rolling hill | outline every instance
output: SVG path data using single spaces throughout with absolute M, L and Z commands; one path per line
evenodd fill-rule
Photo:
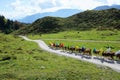
M 21 30 L 17 31 L 20 33 L 38 33 L 36 34 L 41 33 L 50 33 L 62 31 L 67 30 L 89 30 L 97 28 L 95 29 L 99 30 L 112 29 L 120 29 L 120 10 L 113 8 L 105 10 L 88 10 L 74 15 L 66 18 L 52 17 L 47 17 L 41 18 L 32 23 L 30 26 L 26 27 Z
M 99 27 L 106 29 L 104 28 L 112 29 L 116 29 L 114 28 L 120 29 L 120 24 L 119 26 L 120 22 L 120 17 L 119 13 L 120 15 L 120 11 L 119 9 L 111 8 L 112 9 L 102 10 L 88 10 L 72 16 L 67 18 L 67 22 L 68 21 L 66 26 L 69 27 L 74 27 L 72 28 L 76 27 L 78 31 L 79 30 L 88 30 L 94 28 L 101 28 Z

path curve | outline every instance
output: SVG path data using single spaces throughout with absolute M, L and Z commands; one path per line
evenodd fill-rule
M 39 46 L 41 48 L 46 51 L 53 53 L 54 53 L 65 56 L 73 58 L 80 60 L 86 61 L 92 63 L 103 66 L 105 66 L 109 67 L 114 70 L 120 73 L 120 61 L 117 61 L 109 60 L 99 57 L 101 58 L 99 58 L 95 56 L 90 56 L 80 55 L 70 54 L 66 52 L 62 52 L 61 50 L 54 50 L 48 47 L 44 42 L 45 41 L 39 40 L 32 40 L 28 38 L 25 36 L 18 36 L 28 41 L 36 42 Z

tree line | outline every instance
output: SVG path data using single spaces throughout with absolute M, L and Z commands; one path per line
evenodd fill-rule
M 17 22 L 19 21 L 15 21 L 8 19 L 7 20 L 4 16 L 0 15 L 0 31 L 3 33 L 7 34 L 12 33 L 12 32 L 17 30 L 21 28 L 20 27 L 24 26 L 21 24 L 23 23 Z

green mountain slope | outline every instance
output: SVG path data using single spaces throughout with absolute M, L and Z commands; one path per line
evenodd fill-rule
M 70 24 L 66 26 L 75 27 L 81 30 L 82 29 L 86 29 L 84 30 L 88 29 L 101 27 L 104 28 L 110 28 L 108 29 L 113 28 L 118 28 L 119 30 L 120 26 L 120 10 L 118 10 L 113 8 L 111 9 L 98 11 L 92 10 L 88 10 L 84 12 L 74 15 L 68 18 L 67 20 L 72 20 L 66 24 Z M 71 23 L 72 26 L 70 26 Z
M 22 33 L 48 33 L 57 32 L 65 30 L 89 30 L 95 28 L 99 30 L 108 29 L 120 29 L 120 10 L 112 8 L 112 9 L 96 11 L 97 10 L 88 10 L 84 12 L 79 13 L 75 15 L 71 16 L 67 18 L 50 17 L 45 17 L 41 19 L 36 20 L 36 21 L 29 26 L 17 32 Z
M 36 21 L 29 26 L 23 28 L 17 31 L 17 33 L 21 34 L 25 33 L 23 34 L 32 33 L 36 33 L 34 34 L 43 33 L 50 33 L 62 31 L 64 27 L 61 25 L 64 25 L 63 21 L 64 19 L 63 18 L 53 17 L 44 17 L 44 18 L 36 20 Z

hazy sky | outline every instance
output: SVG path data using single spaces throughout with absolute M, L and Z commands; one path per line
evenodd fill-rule
M 105 5 L 107 5 L 120 4 L 120 0 L 1 0 L 0 3 L 0 14 L 5 16 L 7 18 L 11 18 L 9 19 L 15 18 L 15 19 L 24 17 L 24 16 L 33 14 L 38 13 L 47 12 L 51 12 L 55 11 L 59 9 L 78 9 L 83 10 L 92 9 L 98 6 Z

